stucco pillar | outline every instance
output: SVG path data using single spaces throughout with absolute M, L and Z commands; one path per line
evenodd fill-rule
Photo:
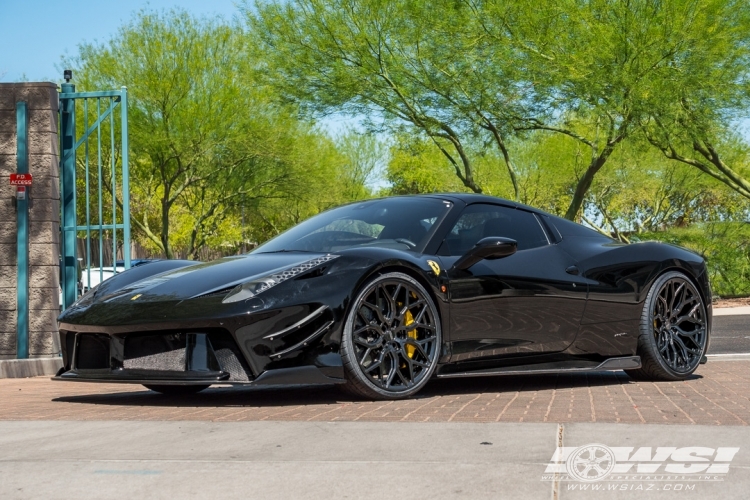
M 33 177 L 33 185 L 30 190 L 29 229 L 29 354 L 31 358 L 56 356 L 59 352 L 56 317 L 59 313 L 59 227 L 60 221 L 58 113 L 58 97 L 56 83 L 44 82 L 40 83 L 0 83 L 0 359 L 12 359 L 16 357 L 16 309 L 17 297 L 16 215 L 13 199 L 16 189 L 9 185 L 9 174 L 16 172 L 16 102 L 23 101 L 27 102 L 28 116 L 29 171 Z

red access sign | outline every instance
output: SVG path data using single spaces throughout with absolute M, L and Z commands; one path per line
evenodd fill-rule
M 10 185 L 21 186 L 32 186 L 32 174 L 10 174 Z

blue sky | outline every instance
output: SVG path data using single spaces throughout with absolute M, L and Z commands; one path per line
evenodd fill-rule
M 180 7 L 198 15 L 210 15 L 217 14 L 229 19 L 239 13 L 235 0 L 127 0 L 123 2 L 107 0 L 0 0 L 0 82 L 12 82 L 24 79 L 31 81 L 62 81 L 62 70 L 57 68 L 63 55 L 74 55 L 81 42 L 105 41 L 115 34 L 119 26 L 130 20 L 134 12 L 144 8 L 159 10 Z
M 128 0 L 121 2 L 110 0 L 0 0 L 0 78 L 0 82 L 31 81 L 62 81 L 61 56 L 77 54 L 77 45 L 83 42 L 106 41 L 139 10 L 145 8 L 160 10 L 181 7 L 196 15 L 219 15 L 229 19 L 240 13 L 235 0 Z M 357 128 L 359 124 L 358 120 L 336 117 L 323 120 L 322 125 L 335 135 L 347 126 Z M 750 120 L 744 118 L 736 124 L 742 135 L 750 139 Z
M 228 19 L 240 15 L 236 0 L 128 0 L 121 2 L 105 0 L 0 0 L 0 82 L 35 81 L 49 81 L 60 83 L 62 79 L 61 57 L 75 55 L 79 44 L 83 42 L 105 42 L 117 33 L 118 28 L 129 21 L 136 12 L 144 8 L 161 11 L 176 7 L 180 7 L 195 15 L 218 15 Z M 349 127 L 358 127 L 359 120 L 337 116 L 323 120 L 319 123 L 332 134 L 337 135 Z

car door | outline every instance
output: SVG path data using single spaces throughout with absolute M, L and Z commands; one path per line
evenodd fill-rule
M 585 280 L 576 275 L 575 261 L 555 244 L 554 236 L 549 233 L 534 213 L 518 208 L 489 204 L 474 204 L 466 207 L 440 247 L 439 254 L 448 271 L 450 304 L 450 318 L 449 331 L 452 353 L 451 361 L 468 361 L 518 354 L 536 354 L 562 351 L 573 342 L 577 334 L 585 305 L 587 286 Z M 465 271 L 451 269 L 452 264 L 481 239 L 490 236 L 508 237 L 517 241 L 518 247 L 516 254 L 500 259 L 480 261 Z

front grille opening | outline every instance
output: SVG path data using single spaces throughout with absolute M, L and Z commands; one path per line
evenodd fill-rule
M 110 345 L 110 340 L 108 336 L 99 334 L 79 334 L 78 338 L 76 368 L 83 370 L 109 369 Z
M 209 340 L 213 349 L 218 362 L 224 372 L 230 373 L 229 381 L 247 382 L 254 378 L 251 370 L 229 332 L 223 331 L 214 331 L 209 334 Z
M 143 335 L 130 335 L 125 338 L 123 369 L 138 369 L 168 371 L 184 371 L 186 364 L 186 335 L 182 333 L 175 333 L 171 334 Z

